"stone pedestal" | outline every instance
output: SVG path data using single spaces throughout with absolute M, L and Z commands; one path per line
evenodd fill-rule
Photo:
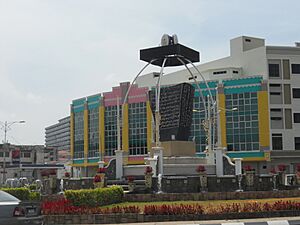
M 217 147 L 215 150 L 216 162 L 216 176 L 219 177 L 224 175 L 223 160 L 223 156 L 225 148 L 221 147 Z
M 158 162 L 157 162 L 158 164 L 158 169 L 157 173 L 163 175 L 163 164 L 164 148 L 162 147 L 153 147 L 152 149 L 154 157 L 155 159 L 157 156 Z
M 164 148 L 163 156 L 165 157 L 178 156 L 195 156 L 196 153 L 195 148 L 196 150 L 195 143 L 196 142 L 188 141 L 164 141 L 166 142 L 161 142 L 161 147 Z M 151 155 L 153 155 L 153 148 L 156 148 L 152 146 Z
M 234 158 L 235 164 L 235 175 L 239 175 L 242 174 L 242 158 Z
M 123 175 L 123 155 L 124 151 L 122 150 L 117 150 L 115 151 L 116 159 L 116 179 L 122 179 Z

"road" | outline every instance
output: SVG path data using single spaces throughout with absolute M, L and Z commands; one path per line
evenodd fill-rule
M 250 219 L 226 220 L 203 221 L 182 221 L 162 222 L 138 223 L 125 223 L 121 225 L 136 225 L 140 224 L 145 225 L 198 225 L 196 224 L 203 225 L 300 225 L 300 217 L 281 217 L 279 218 L 266 218 Z

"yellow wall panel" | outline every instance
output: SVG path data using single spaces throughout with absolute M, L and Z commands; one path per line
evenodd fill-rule
M 268 98 L 268 92 L 266 91 L 262 91 L 258 92 L 258 104 L 259 124 L 259 139 L 260 145 L 264 150 L 268 150 L 270 147 L 270 136 L 269 129 L 270 131 L 269 118 Z
M 75 158 L 74 157 L 74 114 L 75 113 L 71 112 L 70 119 L 70 151 L 71 159 Z
M 150 103 L 148 100 L 146 104 L 147 116 L 147 146 L 148 152 L 150 152 L 152 144 L 152 113 L 150 105 Z
M 226 111 L 221 109 L 224 109 L 226 108 L 225 103 L 225 94 L 218 94 L 218 103 L 221 110 L 220 110 L 219 114 L 220 113 L 219 117 L 220 119 L 221 137 L 221 143 L 222 147 L 227 147 L 226 130 Z
M 122 136 L 122 150 L 126 152 L 130 151 L 129 150 L 129 126 L 128 109 L 128 103 L 127 103 L 123 105 L 123 119 Z
M 104 157 L 105 151 L 105 115 L 104 117 L 105 113 L 105 108 L 104 106 L 100 106 L 99 109 L 99 143 L 100 141 L 99 146 L 100 150 L 99 148 L 100 154 L 101 156 Z M 102 161 L 103 159 L 102 157 Z
M 85 160 L 87 160 L 88 152 L 88 111 L 86 108 L 84 111 L 84 156 Z

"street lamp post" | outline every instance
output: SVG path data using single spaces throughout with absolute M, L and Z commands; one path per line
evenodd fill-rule
M 4 146 L 3 157 L 3 168 L 2 173 L 3 171 L 2 182 L 3 185 L 6 179 L 6 152 L 9 152 L 8 146 L 7 133 L 10 129 L 10 128 L 13 124 L 20 123 L 25 123 L 24 119 L 19 121 L 15 121 L 7 122 L 9 121 L 2 122 L 0 121 L 1 128 L 4 130 L 4 138 L 3 142 Z

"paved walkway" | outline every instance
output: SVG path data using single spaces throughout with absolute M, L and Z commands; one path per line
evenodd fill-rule
M 162 222 L 138 223 L 126 223 L 120 225 L 136 225 L 140 224 L 145 225 L 198 225 L 249 225 L 300 225 L 300 217 L 281 217 L 279 218 L 269 218 L 249 219 L 228 220 L 226 220 L 202 221 L 182 221 Z

